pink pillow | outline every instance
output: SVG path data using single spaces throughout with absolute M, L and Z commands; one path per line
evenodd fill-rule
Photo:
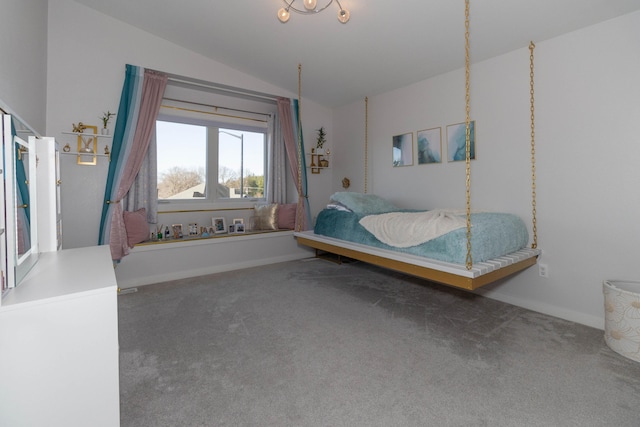
M 295 229 L 295 223 L 297 203 L 293 203 L 291 204 L 285 204 L 279 205 L 278 212 L 278 229 Z
M 134 212 L 126 211 L 123 212 L 124 221 L 127 234 L 128 246 L 132 249 L 135 244 L 143 242 L 149 238 L 150 234 L 149 226 L 147 222 L 145 207 Z

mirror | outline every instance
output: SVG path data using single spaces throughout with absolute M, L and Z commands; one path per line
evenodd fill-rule
M 30 155 L 28 142 L 16 136 L 14 139 L 14 146 L 16 158 L 15 164 L 15 181 L 16 187 L 15 191 L 16 205 L 16 250 L 18 257 L 18 263 L 27 252 L 31 249 L 30 222 L 30 209 L 31 211 L 29 192 L 29 165 Z
M 35 132 L 27 125 L 15 116 L 3 113 L 2 118 L 3 140 L 3 150 L 5 169 L 5 178 L 6 250 L 6 265 L 7 279 L 6 288 L 14 287 L 22 280 L 37 261 L 38 257 L 36 206 L 36 166 L 35 145 L 36 141 Z

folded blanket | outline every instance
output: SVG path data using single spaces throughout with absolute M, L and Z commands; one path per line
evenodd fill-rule
M 382 242 L 390 246 L 401 248 L 416 246 L 460 228 L 466 227 L 465 212 L 460 210 L 434 210 L 423 212 L 394 212 L 377 215 L 364 216 L 359 222 L 362 226 Z

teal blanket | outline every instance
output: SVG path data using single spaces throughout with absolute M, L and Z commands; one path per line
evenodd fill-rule
M 458 229 L 422 244 L 406 248 L 399 248 L 390 246 L 383 243 L 359 224 L 360 219 L 366 215 L 332 209 L 323 209 L 318 216 L 313 230 L 317 234 L 394 251 L 402 252 L 448 262 L 465 265 L 466 261 L 467 247 L 466 228 Z M 474 263 L 485 261 L 494 258 L 519 250 L 527 246 L 529 237 L 526 226 L 520 218 L 512 214 L 502 213 L 475 213 L 471 215 L 472 225 L 471 233 L 472 257 Z

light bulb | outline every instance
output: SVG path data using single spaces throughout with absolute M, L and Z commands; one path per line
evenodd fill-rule
M 316 9 L 317 1 L 315 0 L 304 0 L 304 6 L 307 10 L 312 11 Z
M 280 8 L 278 12 L 278 19 L 281 21 L 279 22 L 285 23 L 289 21 L 290 15 L 289 11 L 284 8 Z
M 338 19 L 340 22 L 344 24 L 348 22 L 350 18 L 350 13 L 349 11 L 345 9 L 341 9 L 338 13 Z

